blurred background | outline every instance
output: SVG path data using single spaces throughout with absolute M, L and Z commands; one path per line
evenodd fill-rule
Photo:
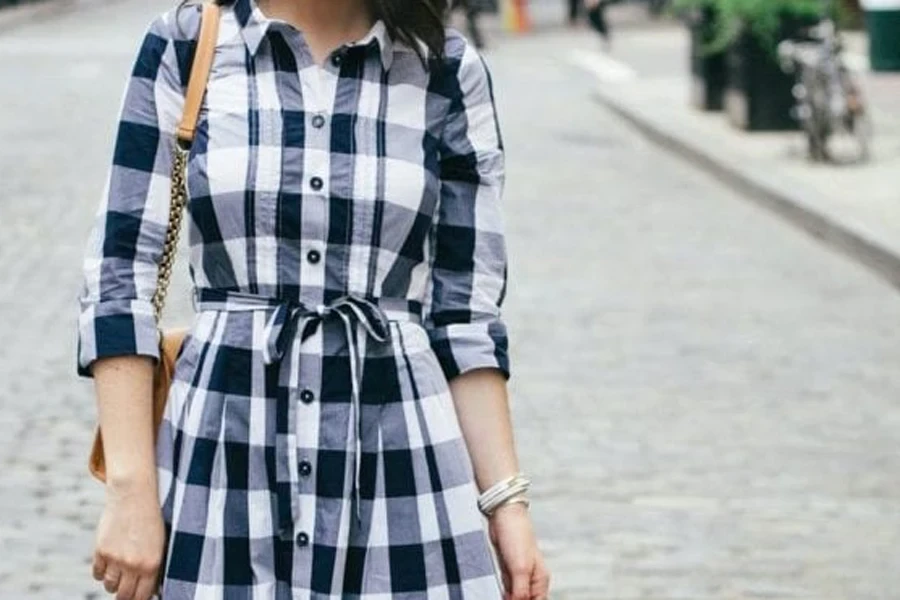
M 533 512 L 554 576 L 553 600 L 900 599 L 900 129 L 900 0 L 696 0 L 627 0 L 575 3 L 564 0 L 473 0 L 453 13 L 454 24 L 481 38 L 494 81 L 508 153 L 505 207 L 512 262 L 507 314 L 512 336 L 514 409 L 523 467 L 536 481 Z M 175 0 L 0 0 L 0 433 L 0 599 L 83 599 L 104 597 L 90 578 L 89 559 L 103 491 L 87 475 L 86 462 L 95 416 L 91 383 L 75 378 L 75 317 L 82 251 L 104 183 L 122 89 L 144 27 Z M 187 266 L 181 256 L 167 318 L 182 323 L 189 317 Z

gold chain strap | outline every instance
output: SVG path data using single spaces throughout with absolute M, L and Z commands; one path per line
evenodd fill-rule
M 185 105 L 174 143 L 170 190 L 170 210 L 162 257 L 158 269 L 157 285 L 152 300 L 155 315 L 158 323 L 161 318 L 176 256 L 184 210 L 187 203 L 187 178 L 186 169 L 190 146 L 193 140 L 200 109 L 215 52 L 220 14 L 218 5 L 208 2 L 203 2 L 200 28 L 196 50 L 185 95 Z
M 157 321 L 161 319 L 162 312 L 176 256 L 184 210 L 187 202 L 186 175 L 186 166 L 188 154 L 188 150 L 184 149 L 176 138 L 174 146 L 174 152 L 170 191 L 170 206 L 169 217 L 162 258 L 159 266 L 157 284 L 152 303 Z

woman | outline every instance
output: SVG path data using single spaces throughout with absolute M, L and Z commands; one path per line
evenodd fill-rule
M 503 488 L 518 471 L 507 403 L 507 338 L 499 310 L 506 288 L 506 262 L 500 214 L 503 156 L 488 72 L 476 52 L 456 33 L 444 33 L 444 0 L 231 0 L 223 4 L 217 49 L 188 165 L 190 266 L 198 311 L 178 361 L 155 453 L 149 405 L 152 370 L 158 355 L 152 297 L 165 235 L 174 136 L 200 13 L 186 6 L 157 18 L 145 36 L 126 91 L 109 185 L 89 244 L 80 325 L 79 371 L 95 378 L 107 469 L 106 501 L 97 536 L 93 575 L 120 599 L 149 598 L 160 576 L 165 600 L 193 598 L 436 598 L 544 600 L 549 583 L 520 487 L 489 515 L 490 538 L 496 548 L 506 594 L 501 591 L 478 509 L 479 491 Z

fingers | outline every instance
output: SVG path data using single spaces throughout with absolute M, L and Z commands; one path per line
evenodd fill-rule
M 105 590 L 111 594 L 116 594 L 116 600 L 150 600 L 158 590 L 158 567 L 138 567 L 122 569 L 121 567 L 97 554 L 93 564 L 93 576 L 95 580 L 102 581 Z
M 117 592 L 121 578 L 121 572 L 115 565 L 109 565 L 103 577 L 103 582 L 104 588 L 108 593 L 112 594 Z
M 509 589 L 509 596 L 510 600 L 532 600 L 530 592 L 531 590 L 531 567 L 526 563 L 519 563 L 510 567 L 511 585 Z
M 143 577 L 139 580 L 134 598 L 134 600 L 150 600 L 157 591 L 157 577 L 155 576 L 147 576 Z
M 132 572 L 127 572 L 122 575 L 117 589 L 116 600 L 133 600 L 135 591 L 137 586 L 138 577 Z
M 531 600 L 547 600 L 549 596 L 550 575 L 545 565 L 542 557 L 538 557 L 536 566 L 532 574 L 531 589 Z
M 97 552 L 94 557 L 92 572 L 93 578 L 97 581 L 103 581 L 107 567 L 107 561 Z

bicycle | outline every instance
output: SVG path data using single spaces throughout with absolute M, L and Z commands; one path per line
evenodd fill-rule
M 807 31 L 809 41 L 785 40 L 778 45 L 778 52 L 782 67 L 786 72 L 795 74 L 797 81 L 793 88 L 793 94 L 797 103 L 794 109 L 794 116 L 801 123 L 807 139 L 809 159 L 818 162 L 843 162 L 834 151 L 836 145 L 847 149 L 851 162 L 864 162 L 870 158 L 871 129 L 858 74 L 849 67 L 844 58 L 842 40 L 830 10 L 825 10 L 826 15 L 818 24 Z

